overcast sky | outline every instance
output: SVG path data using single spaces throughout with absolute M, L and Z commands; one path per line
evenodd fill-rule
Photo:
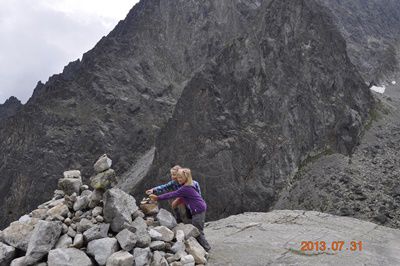
M 83 53 L 91 49 L 101 38 L 109 33 L 120 20 L 124 19 L 129 11 L 139 0 L 16 0 L 0 0 L 0 105 L 11 96 L 15 96 L 25 103 L 32 94 L 34 88 L 40 79 L 44 84 L 51 75 L 60 73 L 65 65 L 81 57 Z

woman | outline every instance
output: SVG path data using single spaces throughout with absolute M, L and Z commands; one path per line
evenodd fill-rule
M 193 180 L 191 170 L 187 168 L 182 168 L 178 170 L 177 177 L 177 181 L 181 186 L 178 190 L 160 195 L 159 196 L 152 194 L 149 197 L 153 200 L 166 200 L 174 198 L 181 198 L 184 202 L 190 211 L 192 216 L 192 224 L 200 231 L 200 235 L 197 238 L 198 241 L 203 247 L 206 251 L 209 251 L 211 247 L 205 238 L 204 231 L 205 215 L 207 206 L 204 200 L 196 189 L 193 184 Z

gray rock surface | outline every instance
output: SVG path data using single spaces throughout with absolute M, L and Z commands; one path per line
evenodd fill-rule
M 57 242 L 55 246 L 56 250 L 58 248 L 68 248 L 71 244 L 72 246 L 72 238 L 66 234 L 65 234 L 61 236 Z
M 5 244 L 0 242 L 0 266 L 4 266 L 9 265 L 14 258 L 15 256 L 15 248 L 11 246 L 9 246 Z
M 104 204 L 103 212 L 105 221 L 111 225 L 111 229 L 115 232 L 120 232 L 123 228 L 124 223 L 128 223 L 128 224 L 132 222 L 132 214 L 138 210 L 135 199 L 133 197 L 121 190 L 116 188 L 112 188 L 114 189 L 107 190 L 104 194 L 103 198 Z
M 0 121 L 3 121 L 10 117 L 11 117 L 16 114 L 17 111 L 23 106 L 19 99 L 13 96 L 12 96 L 6 100 L 3 104 L 0 104 Z
M 55 249 L 50 251 L 48 257 L 48 266 L 91 266 L 93 265 L 89 257 L 82 251 L 78 249 L 72 248 L 64 248 L 62 249 Z
M 376 96 L 379 103 L 377 108 L 373 112 L 375 118 L 370 121 L 368 128 L 365 132 L 359 146 L 356 147 L 351 157 L 338 154 L 334 154 L 312 158 L 307 165 L 303 166 L 293 178 L 289 179 L 285 188 L 280 195 L 274 207 L 276 209 L 302 209 L 319 211 L 336 215 L 350 216 L 395 228 L 400 228 L 400 194 L 398 190 L 400 183 L 398 179 L 400 172 L 399 166 L 400 162 L 400 137 L 400 109 L 399 87 L 393 86 L 387 90 L 388 95 Z
M 179 223 L 175 228 L 174 226 L 173 231 L 177 236 L 178 234 L 177 232 L 180 230 L 183 232 L 185 240 L 191 237 L 197 238 L 200 234 L 199 230 L 194 226 L 191 224 L 187 224 Z M 181 238 L 181 233 L 179 233 L 179 238 L 180 236 Z
M 29 241 L 32 235 L 35 226 L 29 223 L 13 222 L 4 230 L 2 232 L 4 242 L 9 245 L 22 250 L 25 251 L 27 250 Z
M 36 225 L 28 244 L 28 246 L 25 258 L 25 263 L 29 264 L 33 264 L 37 262 L 45 256 L 46 256 L 49 251 L 54 247 L 57 242 L 59 238 L 61 233 L 62 227 L 60 222 L 49 222 L 40 220 Z
M 161 226 L 164 226 L 170 229 L 173 229 L 177 224 L 175 217 L 168 211 L 164 209 L 160 209 L 156 217 L 159 222 Z
M 133 233 L 127 229 L 124 229 L 116 235 L 116 238 L 122 249 L 126 251 L 131 251 L 135 247 L 137 240 L 137 236 Z
M 135 248 L 133 254 L 135 262 L 135 266 L 144 266 L 149 264 L 150 262 L 151 257 L 150 248 Z
M 273 211 L 269 213 L 247 213 L 229 217 L 218 221 L 208 223 L 205 230 L 205 234 L 212 247 L 208 265 L 336 265 L 398 265 L 400 261 L 400 256 L 397 251 L 400 245 L 400 231 L 352 218 L 335 216 L 311 211 Z M 334 251 L 326 249 L 325 251 L 301 251 L 301 241 L 325 241 L 328 248 L 332 248 L 332 241 L 344 241 L 343 251 Z M 362 251 L 350 251 L 351 241 L 362 241 Z
M 93 167 L 96 173 L 100 173 L 105 171 L 111 168 L 112 164 L 112 160 L 105 154 L 104 154 L 97 160 Z
M 106 238 L 108 235 L 108 233 L 110 226 L 109 224 L 99 224 L 87 230 L 83 233 L 84 238 L 86 242 L 90 242 L 90 241 L 102 238 Z
M 156 226 L 158 227 L 154 227 L 154 230 L 160 233 L 162 237 L 157 240 L 161 240 L 165 242 L 170 242 L 174 239 L 174 235 L 175 235 L 173 231 L 172 231 L 168 228 L 164 226 Z
M 130 266 L 134 265 L 134 259 L 133 255 L 126 251 L 120 251 L 111 255 L 107 260 L 107 266 Z
M 350 154 L 358 143 L 370 110 L 374 103 L 371 92 L 346 54 L 346 43 L 326 10 L 313 1 L 285 0 L 281 1 L 265 1 L 253 12 L 257 13 L 252 22 L 253 33 L 239 37 L 225 46 L 223 50 L 188 81 L 174 110 L 173 116 L 161 130 L 156 143 L 157 155 L 148 174 L 132 193 L 137 194 L 164 181 L 171 165 L 178 163 L 192 169 L 194 179 L 200 182 L 208 205 L 207 219 L 214 220 L 236 212 L 269 210 L 287 181 L 310 156 L 330 151 Z
M 104 238 L 102 239 L 94 240 L 88 243 L 87 249 L 87 253 L 93 256 L 98 264 L 101 265 L 106 265 L 107 260 L 111 255 L 119 250 L 119 246 L 116 238 Z

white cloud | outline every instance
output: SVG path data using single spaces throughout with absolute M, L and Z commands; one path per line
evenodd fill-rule
M 92 48 L 102 36 L 106 35 L 116 25 L 118 21 L 124 19 L 128 12 L 138 0 L 116 0 L 112 1 L 106 0 L 0 0 L 0 35 L 3 39 L 0 43 L 0 104 L 12 95 L 18 97 L 22 102 L 26 102 L 31 95 L 34 87 L 39 80 L 45 81 L 53 74 L 59 73 L 68 62 L 81 58 L 82 54 Z

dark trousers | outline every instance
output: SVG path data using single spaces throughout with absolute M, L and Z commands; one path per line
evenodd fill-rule
M 197 240 L 202 247 L 207 251 L 209 251 L 211 248 L 208 242 L 205 237 L 204 232 L 205 215 L 205 211 L 201 213 L 192 215 L 192 225 L 194 225 L 200 231 L 200 235 L 197 238 Z

